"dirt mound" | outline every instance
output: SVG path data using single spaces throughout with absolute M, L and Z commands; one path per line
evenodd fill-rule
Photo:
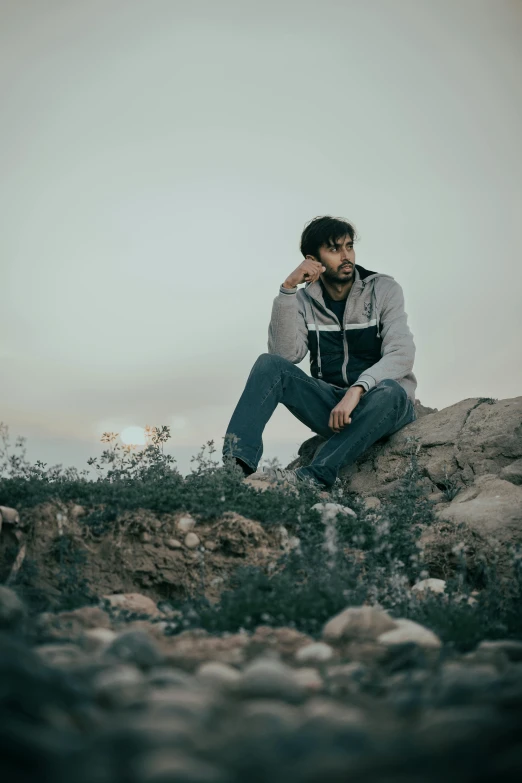
M 29 584 L 32 590 L 58 602 L 69 592 L 89 592 L 97 596 L 118 593 L 142 592 L 156 601 L 186 599 L 201 591 L 202 585 L 209 601 L 216 601 L 238 566 L 256 566 L 265 569 L 280 557 L 282 542 L 281 530 L 265 527 L 232 511 L 215 520 L 205 520 L 202 516 L 194 517 L 182 512 L 155 514 L 147 510 L 132 510 L 108 519 L 103 506 L 91 509 L 56 501 L 21 510 L 19 523 L 5 526 L 0 540 L 0 581 L 6 581 L 23 546 L 23 562 L 18 564 L 17 584 Z

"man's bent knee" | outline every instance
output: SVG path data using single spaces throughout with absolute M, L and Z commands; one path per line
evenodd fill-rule
M 257 359 L 252 369 L 258 371 L 268 371 L 266 372 L 280 371 L 283 366 L 289 365 L 293 366 L 291 362 L 276 354 L 263 353 Z
M 390 379 L 385 379 L 380 382 L 374 388 L 383 390 L 389 395 L 395 398 L 403 398 L 407 395 L 405 390 L 397 381 Z

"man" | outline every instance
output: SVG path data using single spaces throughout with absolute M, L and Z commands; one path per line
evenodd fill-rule
M 306 225 L 301 237 L 300 247 L 304 260 L 285 279 L 273 304 L 268 340 L 268 353 L 258 356 L 228 426 L 222 457 L 238 464 L 246 475 L 270 481 L 284 481 L 295 485 L 302 481 L 314 482 L 323 490 L 333 486 L 340 468 L 353 462 L 377 440 L 398 430 L 416 419 L 414 409 L 416 378 L 412 371 L 415 347 L 404 309 L 404 299 L 401 287 L 391 276 L 371 271 L 355 264 L 355 227 L 345 220 L 325 216 L 316 218 Z M 292 470 L 265 467 L 256 471 L 263 452 L 262 433 L 279 401 L 314 432 L 327 439 L 308 466 Z M 311 377 L 295 365 L 301 361 L 309 350 Z

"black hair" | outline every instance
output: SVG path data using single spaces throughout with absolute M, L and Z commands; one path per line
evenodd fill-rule
M 341 218 L 336 218 L 329 216 L 319 216 L 310 221 L 305 227 L 302 233 L 300 243 L 300 249 L 303 256 L 312 255 L 319 260 L 319 248 L 323 245 L 327 245 L 335 242 L 348 234 L 353 242 L 359 238 L 353 224 Z

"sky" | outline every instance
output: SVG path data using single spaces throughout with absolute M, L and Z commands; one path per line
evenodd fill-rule
M 194 453 L 212 439 L 219 453 L 226 428 L 254 360 L 265 351 L 272 303 L 284 278 L 301 262 L 300 235 L 311 218 L 329 214 L 353 222 L 357 230 L 356 263 L 393 276 L 401 285 L 416 346 L 417 398 L 438 410 L 471 396 L 506 398 L 522 395 L 521 335 L 522 95 L 522 0 L 234 0 L 0 0 L 0 212 L 2 220 L 0 235 L 0 417 L 13 439 L 24 436 L 28 459 L 85 468 L 87 458 L 102 453 L 101 434 L 131 426 L 171 426 L 170 451 L 184 474 Z M 311 432 L 280 405 L 265 429 L 265 456 L 287 462 Z M 309 373 L 308 357 L 299 366 Z

